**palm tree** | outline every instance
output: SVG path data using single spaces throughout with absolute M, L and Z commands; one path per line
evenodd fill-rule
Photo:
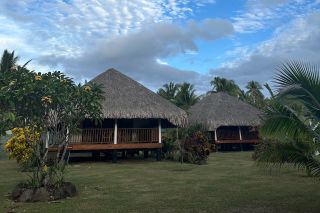
M 248 91 L 246 92 L 249 103 L 250 103 L 255 106 L 261 109 L 264 104 L 264 96 L 261 91 L 262 89 L 262 87 L 259 82 L 255 81 L 250 81 L 249 83 L 248 81 L 246 88 Z
M 15 69 L 16 63 L 17 62 L 19 58 L 18 57 L 14 55 L 14 51 L 10 53 L 8 50 L 4 50 L 3 54 L 2 55 L 0 67 L 0 71 L 2 72 L 6 72 L 12 70 L 10 69 Z
M 274 98 L 274 94 L 269 84 L 267 83 L 265 83 L 264 86 L 268 91 L 270 95 L 271 98 Z
M 270 105 L 266 108 L 263 119 L 263 123 L 260 133 L 265 138 L 273 142 L 263 143 L 257 148 L 257 160 L 268 164 L 277 165 L 289 164 L 300 168 L 305 168 L 308 174 L 314 176 L 320 176 L 320 162 L 316 154 L 320 149 L 320 71 L 318 67 L 304 63 L 292 61 L 282 65 L 279 69 L 279 73 L 276 75 L 275 82 L 279 92 L 272 100 Z
M 215 77 L 210 83 L 213 87 L 213 92 L 226 92 L 231 95 L 234 96 L 239 96 L 241 92 L 239 87 L 233 80 L 229 80 L 225 78 L 217 77 Z
M 198 101 L 198 98 L 196 94 L 195 93 L 194 85 L 184 82 L 183 84 L 179 85 L 179 89 L 175 98 L 175 102 L 177 106 L 181 107 L 181 108 L 186 110 L 188 109 Z
M 178 89 L 178 85 L 173 82 L 169 82 L 169 83 L 163 85 L 163 88 L 161 88 L 157 91 L 157 95 L 158 94 L 163 97 L 171 101 L 172 102 L 174 102 L 174 100 L 176 96 Z

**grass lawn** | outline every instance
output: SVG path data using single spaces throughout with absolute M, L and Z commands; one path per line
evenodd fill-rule
M 144 160 L 132 160 L 120 161 L 117 165 L 109 162 L 97 162 L 73 163 L 68 169 L 67 180 L 75 183 L 79 192 L 78 196 L 55 203 L 14 203 L 5 197 L 19 181 L 27 177 L 19 172 L 15 161 L 0 160 L 0 212 L 8 212 L 14 208 L 14 212 L 305 212 L 319 212 L 320 206 L 320 182 L 306 176 L 301 172 L 288 168 L 270 171 L 257 167 L 251 159 L 251 152 L 236 152 L 232 153 L 212 153 L 207 165 L 200 166 L 163 161 L 158 163 L 154 159 Z

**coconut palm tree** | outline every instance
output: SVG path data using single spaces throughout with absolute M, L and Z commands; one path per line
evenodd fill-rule
M 263 118 L 263 124 L 260 132 L 264 138 L 271 140 L 271 142 L 263 143 L 257 148 L 257 157 L 258 161 L 274 165 L 280 165 L 287 164 L 306 169 L 308 175 L 316 176 L 320 177 L 320 163 L 319 159 L 316 155 L 320 148 L 320 71 L 318 67 L 305 63 L 291 61 L 281 66 L 278 73 L 275 78 L 275 83 L 279 92 L 272 100 L 270 104 L 265 110 Z
M 271 98 L 274 98 L 274 94 L 269 84 L 267 83 L 265 83 L 264 86 L 268 91 L 270 95 Z
M 213 92 L 226 92 L 231 95 L 234 96 L 239 96 L 240 94 L 240 89 L 238 85 L 232 80 L 227 80 L 229 79 L 219 77 L 215 77 L 210 83 L 213 87 L 212 93 Z
M 4 50 L 3 54 L 2 55 L 0 67 L 0 71 L 5 72 L 10 71 L 13 67 L 14 69 L 16 65 L 15 65 L 19 58 L 18 57 L 13 54 L 15 54 L 14 51 L 10 53 L 8 50 Z
M 157 95 L 158 94 L 163 97 L 171 101 L 172 102 L 174 102 L 174 100 L 178 91 L 178 85 L 173 82 L 169 82 L 169 83 L 163 85 L 163 88 L 161 88 L 157 91 Z
M 175 102 L 177 106 L 181 107 L 181 108 L 186 110 L 188 109 L 198 101 L 198 97 L 195 93 L 194 85 L 184 82 L 184 83 L 179 85 L 179 88 L 177 94 L 175 98 Z
M 255 81 L 249 81 L 247 84 L 246 88 L 247 90 L 246 95 L 247 93 L 248 102 L 255 106 L 259 108 L 262 108 L 264 104 L 264 96 L 261 91 L 262 89 L 262 87 L 259 82 Z

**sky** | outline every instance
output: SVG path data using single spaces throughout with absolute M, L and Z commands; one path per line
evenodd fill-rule
M 211 89 L 210 81 L 216 76 L 232 79 L 244 89 L 247 82 L 253 80 L 263 84 L 267 82 L 272 84 L 272 80 L 279 66 L 289 60 L 298 60 L 320 65 L 320 0 L 129 0 L 0 0 L 0 50 L 9 49 L 19 55 L 21 64 L 32 58 L 28 68 L 42 72 L 61 70 L 78 82 L 83 82 L 110 68 L 115 68 L 155 91 L 164 84 L 171 81 L 176 83 L 189 82 L 195 85 L 198 95 Z

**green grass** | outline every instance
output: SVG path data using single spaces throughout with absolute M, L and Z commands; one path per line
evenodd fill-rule
M 79 192 L 78 196 L 55 203 L 14 203 L 5 197 L 19 181 L 27 177 L 19 172 L 15 161 L 0 160 L 0 168 L 2 172 L 0 176 L 0 212 L 6 212 L 14 208 L 14 212 L 319 212 L 320 206 L 320 183 L 314 179 L 306 177 L 303 172 L 298 172 L 294 169 L 286 168 L 279 170 L 269 171 L 257 166 L 251 159 L 251 152 L 238 152 L 234 153 L 212 153 L 207 165 L 194 165 L 186 164 L 182 165 L 174 162 L 157 162 L 152 159 L 146 160 L 132 160 L 120 161 L 117 165 L 109 162 L 83 163 L 72 164 L 68 169 L 67 180 L 75 183 Z

